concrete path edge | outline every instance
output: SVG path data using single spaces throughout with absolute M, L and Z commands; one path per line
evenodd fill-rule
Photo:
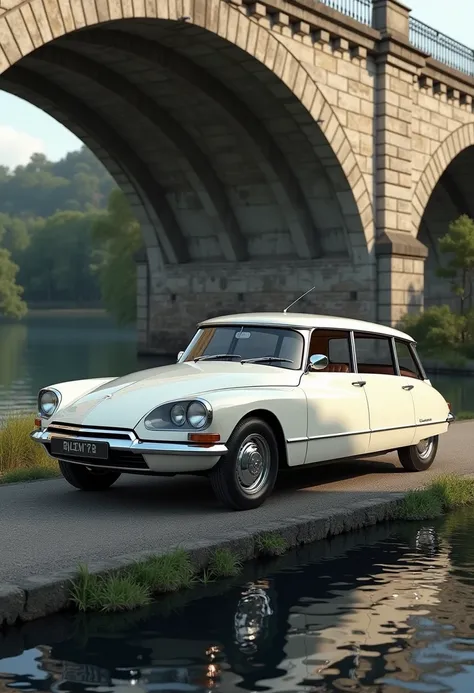
M 397 507 L 407 492 L 390 492 L 365 501 L 353 502 L 347 509 L 288 518 L 285 522 L 271 522 L 252 530 L 229 533 L 224 536 L 189 544 L 184 542 L 174 547 L 186 550 L 198 570 L 205 568 L 213 551 L 218 548 L 228 548 L 239 555 L 242 561 L 248 561 L 257 557 L 257 538 L 263 534 L 270 532 L 278 532 L 287 542 L 289 548 L 310 543 L 393 519 Z M 5 583 L 0 585 L 0 628 L 11 625 L 28 622 L 70 609 L 70 590 L 71 582 L 77 575 L 77 565 L 74 569 L 63 571 L 52 575 L 27 577 L 16 584 Z M 163 554 L 163 550 L 151 550 L 141 553 L 121 555 L 111 560 L 87 564 L 90 572 L 97 575 L 105 575 L 111 572 L 124 570 L 134 562 L 145 559 L 150 556 Z M 167 554 L 174 549 L 169 547 Z

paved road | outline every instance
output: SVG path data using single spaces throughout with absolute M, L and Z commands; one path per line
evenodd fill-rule
M 190 477 L 159 478 L 123 476 L 111 490 L 103 494 L 87 494 L 75 490 L 62 480 L 46 481 L 0 487 L 0 582 L 15 581 L 29 576 L 50 574 L 58 570 L 75 568 L 80 562 L 100 561 L 124 554 L 150 550 L 162 550 L 179 542 L 223 537 L 227 531 L 239 531 L 249 523 L 255 528 L 271 521 L 308 514 L 326 509 L 347 508 L 350 503 L 416 487 L 442 472 L 470 473 L 474 471 L 474 422 L 461 422 L 452 426 L 447 434 L 441 437 L 437 460 L 430 471 L 423 474 L 404 473 L 395 454 L 361 461 L 354 461 L 294 472 L 279 479 L 273 495 L 261 508 L 243 513 L 228 511 L 217 505 L 207 480 Z

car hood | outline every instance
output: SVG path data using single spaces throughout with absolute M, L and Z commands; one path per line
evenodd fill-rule
M 170 401 L 201 395 L 205 396 L 209 392 L 239 388 L 274 387 L 293 387 L 299 384 L 300 372 L 261 364 L 245 364 L 226 362 L 203 362 L 175 364 L 137 372 L 108 382 L 76 400 L 58 412 L 50 421 L 82 425 L 124 428 L 134 428 L 143 417 L 153 408 Z

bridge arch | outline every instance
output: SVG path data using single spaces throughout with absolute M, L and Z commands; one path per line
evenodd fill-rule
M 242 9 L 222 0 L 108 1 L 57 0 L 57 4 L 28 2 L 13 6 L 13 0 L 3 0 L 5 26 L 0 47 L 0 87 L 30 101 L 59 120 L 90 146 L 129 196 L 144 231 L 149 263 L 155 271 L 167 265 L 207 260 L 242 261 L 278 255 L 305 260 L 333 254 L 346 254 L 359 264 L 366 262 L 373 243 L 372 203 L 367 185 L 341 124 L 306 68 L 270 29 Z
M 425 280 L 424 299 L 425 307 L 442 304 L 448 304 L 454 308 L 458 308 L 458 299 L 453 295 L 449 280 L 438 277 L 437 270 L 442 262 L 438 247 L 438 239 L 447 233 L 450 223 L 465 213 L 474 219 L 474 203 L 470 187 L 471 175 L 474 165 L 474 122 L 462 126 L 452 132 L 436 150 L 427 165 L 415 189 L 413 211 L 414 232 L 429 251 L 425 266 Z
M 413 224 L 414 236 L 418 235 L 422 219 L 431 198 L 440 180 L 449 167 L 462 152 L 470 147 L 474 146 L 474 123 L 469 123 L 458 128 L 451 133 L 434 152 L 423 172 L 415 188 L 413 200 Z

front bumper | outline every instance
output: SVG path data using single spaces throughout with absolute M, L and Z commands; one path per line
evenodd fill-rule
M 447 417 L 447 423 L 450 424 L 454 422 L 456 418 L 454 414 L 451 412 L 450 411 Z
M 88 466 L 120 470 L 125 472 L 158 473 L 184 473 L 211 469 L 228 450 L 224 444 L 215 444 L 211 446 L 205 446 L 189 443 L 141 441 L 132 431 L 78 427 L 52 424 L 48 429 L 32 431 L 30 436 L 34 441 L 42 444 L 51 457 Z M 91 443 L 108 443 L 109 459 L 85 458 L 69 455 L 51 454 L 50 445 L 53 437 L 70 439 L 78 442 Z

